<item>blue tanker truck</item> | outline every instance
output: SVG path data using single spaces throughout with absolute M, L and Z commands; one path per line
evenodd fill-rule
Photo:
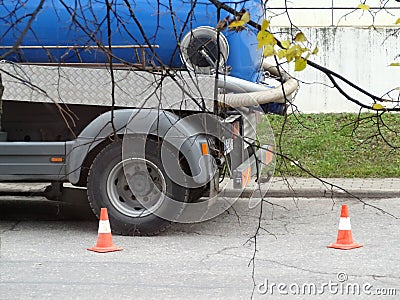
M 259 148 L 255 127 L 261 113 L 285 113 L 287 100 L 297 87 L 297 82 L 283 70 L 264 63 L 257 48 L 256 32 L 251 27 L 226 28 L 233 16 L 208 1 L 148 1 L 144 0 L 126 1 L 55 0 L 51 1 L 28 0 L 21 6 L 19 1 L 1 1 L 0 6 L 0 73 L 4 90 L 1 105 L 0 182 L 52 182 L 49 195 L 59 196 L 63 182 L 87 188 L 87 199 L 95 215 L 99 217 L 101 207 L 107 207 L 113 232 L 125 235 L 152 235 L 163 231 L 172 222 L 198 222 L 216 216 L 232 204 L 229 200 L 219 201 L 222 178 L 230 178 L 231 187 L 239 192 L 266 167 L 273 173 L 273 141 Z M 248 12 L 257 23 L 263 15 L 262 5 L 255 1 L 229 1 L 229 6 L 237 11 Z M 215 28 L 219 21 L 224 22 L 222 28 Z M 270 85 L 276 77 L 276 87 Z

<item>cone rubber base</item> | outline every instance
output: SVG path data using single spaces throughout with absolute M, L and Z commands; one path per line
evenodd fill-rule
M 124 249 L 120 247 L 114 246 L 108 247 L 96 247 L 96 246 L 91 248 L 87 248 L 87 250 L 101 253 L 105 253 L 109 252 L 120 251 Z
M 354 243 L 354 242 L 350 244 L 342 244 L 334 243 L 326 247 L 331 248 L 332 248 L 344 250 L 349 250 L 362 247 L 364 246 L 362 244 Z

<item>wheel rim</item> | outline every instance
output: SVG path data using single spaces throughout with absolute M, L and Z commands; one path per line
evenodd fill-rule
M 147 159 L 137 158 L 131 158 L 122 161 L 115 165 L 108 175 L 107 182 L 107 193 L 111 203 L 118 211 L 127 216 L 134 217 L 144 217 L 149 215 L 158 209 L 164 200 L 166 189 L 166 184 L 164 176 L 160 169 L 153 163 Z

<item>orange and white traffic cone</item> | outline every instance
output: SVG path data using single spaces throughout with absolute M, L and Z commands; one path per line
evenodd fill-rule
M 103 253 L 123 250 L 123 248 L 118 247 L 113 244 L 112 238 L 111 229 L 108 217 L 107 208 L 101 208 L 101 209 L 98 232 L 98 239 L 96 245 L 96 246 L 86 249 L 88 250 Z
M 364 245 L 353 242 L 352 233 L 350 219 L 347 205 L 342 205 L 341 214 L 339 224 L 337 239 L 336 243 L 330 245 L 326 247 L 331 248 L 346 250 L 362 247 Z

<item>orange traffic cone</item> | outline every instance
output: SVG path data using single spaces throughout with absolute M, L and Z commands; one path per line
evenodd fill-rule
M 101 208 L 101 209 L 98 232 L 98 238 L 96 246 L 86 249 L 88 250 L 103 253 L 123 250 L 123 248 L 118 247 L 113 244 L 112 239 L 111 229 L 108 217 L 107 208 Z
M 326 246 L 329 248 L 333 248 L 345 250 L 348 250 L 361 247 L 364 245 L 362 245 L 354 242 L 352 236 L 351 226 L 349 214 L 347 205 L 342 205 L 341 214 L 339 224 L 337 239 L 336 243 L 330 244 L 332 245 Z

